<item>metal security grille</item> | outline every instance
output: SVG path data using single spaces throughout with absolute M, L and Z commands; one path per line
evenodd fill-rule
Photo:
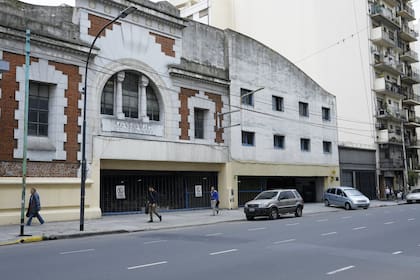
M 165 210 L 191 208 L 204 208 L 210 206 L 210 187 L 213 186 L 217 187 L 217 172 L 169 172 L 110 170 L 101 170 L 100 202 L 101 208 L 103 213 L 130 212 L 139 212 L 144 210 L 147 200 L 147 191 L 149 186 L 153 186 L 158 191 L 159 203 L 160 208 Z M 117 193 L 116 189 L 118 185 L 124 186 L 125 192 L 125 199 L 117 199 Z M 201 186 L 202 197 L 196 197 L 196 186 Z

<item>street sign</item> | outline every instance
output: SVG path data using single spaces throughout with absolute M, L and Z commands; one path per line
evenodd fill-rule
M 204 196 L 202 194 L 202 185 L 195 185 L 195 197 L 200 197 Z
M 116 185 L 116 198 L 119 199 L 126 199 L 125 190 L 125 185 Z

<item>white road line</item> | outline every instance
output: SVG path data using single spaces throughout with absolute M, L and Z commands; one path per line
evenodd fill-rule
M 324 222 L 329 220 L 327 219 L 319 219 L 321 220 L 316 220 L 316 222 Z
M 342 272 L 353 268 L 356 267 L 352 265 L 350 266 L 345 267 L 332 271 L 331 271 L 325 274 L 329 275 L 333 275 L 339 272 Z
M 356 227 L 351 230 L 359 230 L 368 228 L 364 226 L 363 226 L 361 227 Z
M 408 221 L 414 221 L 416 219 L 414 218 L 409 218 Z
M 337 232 L 327 232 L 329 233 L 324 233 L 320 235 L 322 236 L 327 236 L 337 234 Z
M 403 251 L 395 251 L 397 252 L 393 252 L 392 255 L 397 255 L 403 253 Z
M 387 225 L 395 223 L 394 221 L 389 221 L 391 222 L 386 222 L 383 224 Z
M 60 252 L 61 255 L 72 254 L 77 253 L 81 253 L 93 251 L 96 249 L 82 249 L 84 250 L 69 251 L 64 252 Z
M 204 235 L 207 237 L 215 236 L 219 236 L 223 234 L 224 233 L 211 233 L 209 234 Z
M 293 242 L 297 240 L 295 239 L 289 239 L 285 240 L 273 242 L 275 244 L 279 244 Z
M 149 267 L 154 266 L 160 265 L 168 263 L 167 261 L 160 261 L 162 262 L 158 262 L 147 264 L 141 265 L 129 267 L 126 269 L 131 270 L 141 268 Z
M 150 244 L 161 243 L 166 242 L 169 240 L 156 240 L 152 241 L 145 242 L 142 244 L 148 245 L 146 244 Z
M 221 251 L 209 253 L 209 255 L 213 256 L 216 255 L 224 254 L 232 252 L 235 252 L 239 250 L 237 249 L 231 249 L 229 250 Z
M 353 217 L 351 216 L 343 216 L 345 217 L 341 217 L 341 219 L 349 219 Z
M 249 231 L 257 231 L 267 229 L 264 227 L 260 227 L 258 228 L 251 228 L 247 230 Z
M 286 226 L 292 226 L 299 225 L 299 223 L 288 223 L 290 224 L 286 224 Z

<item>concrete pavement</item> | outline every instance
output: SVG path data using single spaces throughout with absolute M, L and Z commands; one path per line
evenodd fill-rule
M 53 222 L 40 225 L 36 219 L 34 219 L 31 227 L 25 226 L 25 234 L 31 235 L 31 237 L 19 237 L 20 225 L 14 225 L 0 226 L 0 245 L 56 239 L 73 238 L 86 236 L 133 232 L 174 228 L 194 226 L 213 224 L 226 222 L 243 221 L 245 218 L 242 208 L 233 210 L 221 210 L 219 215 L 215 216 L 211 216 L 211 210 L 174 211 L 170 212 L 163 212 L 163 221 L 159 222 L 155 216 L 155 223 L 147 223 L 149 216 L 144 214 L 122 215 L 105 216 L 99 219 L 89 220 L 85 220 L 85 231 L 79 232 L 79 221 Z M 304 215 L 308 215 L 325 212 L 344 211 L 343 209 L 334 207 L 326 207 L 321 203 L 306 203 L 304 210 Z M 372 200 L 371 207 L 395 206 L 403 201 L 382 201 Z

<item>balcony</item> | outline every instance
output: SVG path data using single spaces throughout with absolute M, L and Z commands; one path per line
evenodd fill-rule
M 387 95 L 394 98 L 403 98 L 402 91 L 401 87 L 395 83 L 393 83 L 389 81 L 384 78 L 377 78 L 375 81 L 374 87 L 374 91 L 379 94 L 382 94 Z
M 383 2 L 384 2 L 391 6 L 392 7 L 393 7 L 397 6 L 398 2 L 397 0 L 383 0 Z
M 416 20 L 415 13 L 414 9 L 411 7 L 407 5 L 402 5 L 404 6 L 400 7 L 398 13 L 397 11 L 397 15 L 402 17 L 409 21 L 413 21 Z
M 404 163 L 402 159 L 381 159 L 379 162 L 380 169 L 391 170 L 399 170 L 404 168 Z
M 420 105 L 420 97 L 419 95 L 414 93 L 411 91 L 404 93 L 403 105 L 413 106 L 417 106 Z
M 371 38 L 372 42 L 378 45 L 386 47 L 390 47 L 392 48 L 396 46 L 397 42 L 394 32 L 389 31 L 387 32 L 381 27 L 377 27 L 372 30 Z
M 413 67 L 407 67 L 401 77 L 401 81 L 408 84 L 415 84 L 420 83 L 420 74 L 418 69 Z
M 404 120 L 404 114 L 400 111 L 402 110 L 392 109 L 382 109 L 380 108 L 377 113 L 377 116 L 376 116 L 378 119 L 389 120 L 400 122 L 403 120 Z
M 381 6 L 377 3 L 373 3 L 370 7 L 370 12 L 371 18 L 381 23 L 388 24 L 386 25 L 391 26 L 395 28 L 399 28 L 400 26 L 400 18 L 395 15 L 392 11 L 392 10 L 385 8 Z
M 379 130 L 377 136 L 377 142 L 380 144 L 387 144 L 402 145 L 402 136 L 400 135 L 398 135 L 394 132 L 387 129 L 383 129 L 385 130 Z
M 404 61 L 408 63 L 414 63 L 419 62 L 418 57 L 418 53 L 414 51 L 410 50 L 407 51 L 400 55 L 400 60 Z
M 411 111 L 409 111 L 408 114 L 408 122 L 406 123 L 405 124 L 406 127 L 413 128 L 420 127 L 420 118 L 415 115 L 415 112 Z
M 376 70 L 388 72 L 388 73 L 396 75 L 401 75 L 403 68 L 402 64 L 398 62 L 396 58 L 388 55 L 384 55 L 376 53 L 374 55 L 374 66 Z
M 412 28 L 411 28 L 407 25 L 403 25 L 401 29 L 400 30 L 400 38 L 404 40 L 405 41 L 409 42 L 413 42 L 417 41 L 418 34 L 419 33 Z

